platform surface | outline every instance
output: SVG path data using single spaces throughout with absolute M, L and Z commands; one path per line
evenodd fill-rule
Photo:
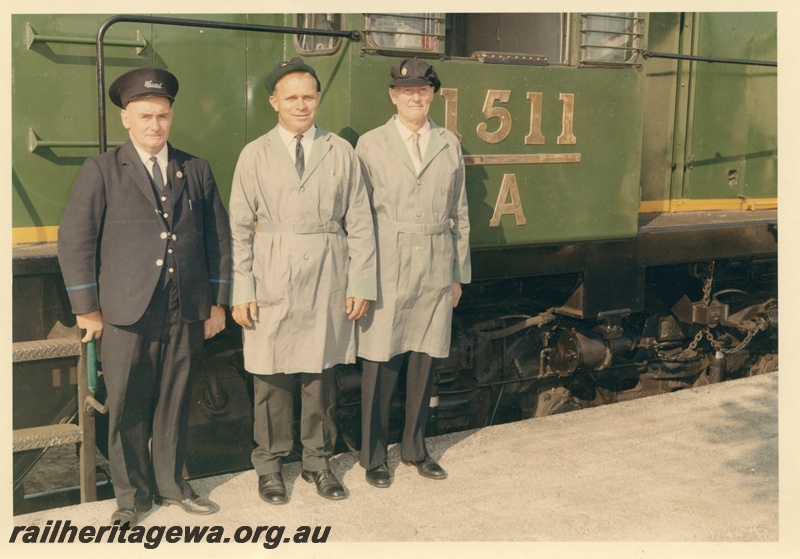
M 797 539 L 797 533 L 780 534 L 779 498 L 778 372 L 761 376 L 548 417 L 435 437 L 427 440 L 430 453 L 450 474 L 446 481 L 422 479 L 413 468 L 399 463 L 399 446 L 390 447 L 389 466 L 395 480 L 388 490 L 367 485 L 355 452 L 336 456 L 330 464 L 350 493 L 345 501 L 328 501 L 318 496 L 313 486 L 301 480 L 299 463 L 283 467 L 291 502 L 280 506 L 265 504 L 257 495 L 257 475 L 251 471 L 192 481 L 195 491 L 218 502 L 222 511 L 212 516 L 189 516 L 176 507 L 155 507 L 140 524 L 147 530 L 157 526 L 220 526 L 231 542 L 205 545 L 162 542 L 157 549 L 144 550 L 142 544 L 102 546 L 102 551 L 129 555 L 264 557 L 268 555 L 328 557 L 373 555 L 414 557 L 483 555 L 507 548 L 508 556 L 545 557 L 577 556 L 588 557 L 705 557 L 712 556 L 783 557 L 786 549 L 781 539 Z M 14 516 L 6 534 L 19 525 L 44 527 L 48 521 L 67 520 L 78 527 L 107 525 L 116 503 L 112 500 Z M 283 542 L 274 549 L 264 549 L 265 531 L 258 543 L 233 543 L 234 532 L 258 526 L 285 526 L 284 538 L 293 536 L 300 526 L 330 526 L 326 544 Z M 14 545 L 12 551 L 87 553 L 94 548 L 86 546 Z

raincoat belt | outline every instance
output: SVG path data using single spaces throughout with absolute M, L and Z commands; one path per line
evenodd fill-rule
M 422 235 L 435 235 L 442 234 L 450 230 L 450 226 L 449 221 L 445 221 L 436 223 L 412 223 L 391 221 L 378 215 L 377 220 L 379 230 L 381 228 L 400 232 L 411 233 Z
M 338 233 L 342 229 L 339 222 L 329 221 L 327 222 L 275 222 L 259 223 L 258 228 L 258 233 L 274 233 L 272 234 L 286 233 L 300 235 L 330 233 Z

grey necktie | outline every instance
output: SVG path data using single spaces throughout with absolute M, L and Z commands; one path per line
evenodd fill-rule
M 163 191 L 165 185 L 160 167 L 158 163 L 157 157 L 154 156 L 149 159 L 153 162 L 152 174 L 154 183 L 159 190 L 159 191 Z
M 419 144 L 420 134 L 415 132 L 412 137 L 412 143 L 413 153 L 417 160 L 421 165 L 422 159 L 421 152 Z
M 301 141 L 304 135 L 300 134 L 300 135 L 295 136 L 296 142 L 296 151 L 295 166 L 299 175 L 302 179 L 304 172 L 304 152 L 303 147 Z

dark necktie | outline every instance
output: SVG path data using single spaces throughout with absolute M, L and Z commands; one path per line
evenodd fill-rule
M 301 142 L 303 135 L 301 134 L 296 136 L 295 135 L 296 143 L 296 152 L 295 165 L 299 176 L 302 178 L 304 173 L 304 151 Z
M 163 191 L 165 185 L 160 167 L 158 163 L 157 157 L 154 156 L 149 159 L 153 162 L 152 174 L 154 183 L 159 190 L 159 191 Z

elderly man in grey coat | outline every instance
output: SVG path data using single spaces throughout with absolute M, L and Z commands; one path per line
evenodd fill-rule
M 337 434 L 331 413 L 335 405 L 335 364 L 356 362 L 354 322 L 363 316 L 376 296 L 375 244 L 372 217 L 360 168 L 350 143 L 314 125 L 320 97 L 320 83 L 313 68 L 297 58 L 278 64 L 265 80 L 272 106 L 279 116 L 277 127 L 245 146 L 236 165 L 229 207 L 233 248 L 232 315 L 242 327 L 245 369 L 254 375 L 254 437 L 257 444 L 251 459 L 259 478 L 258 495 L 269 504 L 282 504 L 288 499 L 281 471 L 282 462 L 293 449 L 293 395 L 296 375 L 302 385 L 301 429 L 303 480 L 315 482 L 319 495 L 331 499 L 344 499 L 347 492 L 328 466 Z
M 389 94 L 398 112 L 386 124 L 363 135 L 357 144 L 356 153 L 361 163 L 375 219 L 379 275 L 378 297 L 369 315 L 359 322 L 358 354 L 362 359 L 362 443 L 359 462 L 366 470 L 366 480 L 375 487 L 388 487 L 392 480 L 387 464 L 387 437 L 390 401 L 402 367 L 407 366 L 405 417 L 401 456 L 404 463 L 414 465 L 422 476 L 433 479 L 444 479 L 447 473 L 429 455 L 425 447 L 424 436 L 433 382 L 432 359 L 449 355 L 452 310 L 459 302 L 462 284 L 471 281 L 468 208 L 465 187 L 464 165 L 459 141 L 454 134 L 432 122 L 428 117 L 429 108 L 440 82 L 433 67 L 413 57 L 392 66 Z

